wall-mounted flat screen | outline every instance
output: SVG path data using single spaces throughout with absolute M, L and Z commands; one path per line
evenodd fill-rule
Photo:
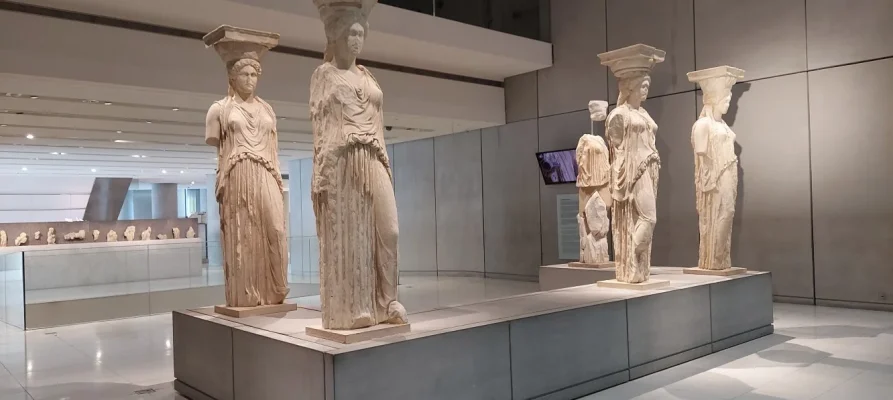
M 575 158 L 575 149 L 562 150 L 545 152 L 540 152 L 536 154 L 539 166 L 546 185 L 569 183 L 575 183 L 578 169 Z

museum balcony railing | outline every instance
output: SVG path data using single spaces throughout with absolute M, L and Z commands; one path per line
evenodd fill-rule
M 225 303 L 225 275 L 222 263 L 221 243 L 196 238 L 143 241 L 127 241 L 11 247 L 0 249 L 0 269 L 4 272 L 0 286 L 0 321 L 23 329 L 34 329 L 105 320 L 166 313 L 174 310 L 199 308 Z M 318 295 L 318 271 L 315 267 L 317 251 L 315 237 L 295 237 L 287 239 L 291 259 L 288 271 L 289 298 L 294 298 Z

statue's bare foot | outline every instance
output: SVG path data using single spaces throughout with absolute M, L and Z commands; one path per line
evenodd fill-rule
M 397 301 L 392 301 L 388 307 L 388 314 L 389 318 L 385 323 L 392 324 L 404 324 L 408 323 L 406 311 L 403 305 Z

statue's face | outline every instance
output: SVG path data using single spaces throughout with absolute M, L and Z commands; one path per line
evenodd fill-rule
M 345 48 L 350 52 L 350 54 L 356 57 L 361 53 L 364 44 L 365 34 L 365 29 L 359 22 L 355 22 L 350 26 L 345 35 L 340 39 L 344 41 Z
M 728 112 L 732 98 L 732 94 L 730 92 L 729 94 L 725 96 L 718 106 L 719 106 L 720 113 L 724 115 Z
M 638 81 L 639 82 L 637 87 L 634 86 L 634 90 L 640 101 L 645 101 L 649 93 L 650 85 L 650 78 L 645 78 Z
M 233 78 L 233 88 L 243 97 L 254 93 L 256 89 L 258 81 L 258 74 L 256 69 L 252 65 L 247 65 L 238 70 Z

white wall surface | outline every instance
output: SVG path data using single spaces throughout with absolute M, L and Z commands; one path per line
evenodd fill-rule
M 94 179 L 89 177 L 38 177 L 23 174 L 3 177 L 0 187 L 0 223 L 63 221 L 67 218 L 75 219 L 82 218 L 92 187 Z

